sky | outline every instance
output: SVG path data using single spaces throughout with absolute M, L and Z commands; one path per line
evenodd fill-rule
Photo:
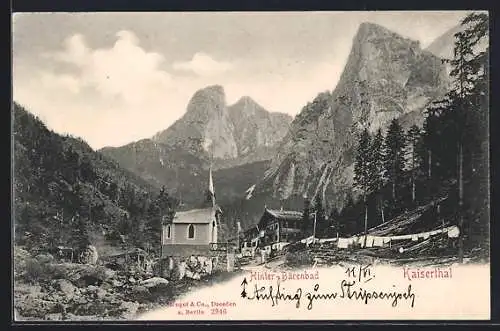
M 18 13 L 13 16 L 13 99 L 38 116 L 50 129 L 63 134 L 67 133 L 83 138 L 95 149 L 107 146 L 119 146 L 151 136 L 165 129 L 182 116 L 191 97 L 199 89 L 215 84 L 224 86 L 227 104 L 232 104 L 243 96 L 249 96 L 269 111 L 286 113 L 294 116 L 320 92 L 334 89 L 348 57 L 354 36 L 361 22 L 374 22 L 409 38 L 420 41 L 422 47 L 426 47 L 435 39 L 458 24 L 467 13 L 462 11 L 440 12 L 211 12 L 187 13 Z

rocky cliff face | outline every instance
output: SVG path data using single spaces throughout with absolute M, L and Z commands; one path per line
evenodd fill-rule
M 354 38 L 351 51 L 340 79 L 334 91 L 321 93 L 312 102 L 305 106 L 292 123 L 291 127 L 266 173 L 265 180 L 257 186 L 256 192 L 269 196 L 269 200 L 285 201 L 298 196 L 306 195 L 310 197 L 321 194 L 325 203 L 339 206 L 344 199 L 345 193 L 352 187 L 353 169 L 353 152 L 359 131 L 366 127 L 373 133 L 380 128 L 385 131 L 392 118 L 399 118 L 404 127 L 423 123 L 423 110 L 434 100 L 442 96 L 447 90 L 449 79 L 444 66 L 439 58 L 430 52 L 421 49 L 417 41 L 409 40 L 378 25 L 363 22 Z
M 185 115 L 164 131 L 159 133 L 153 137 L 154 141 L 170 146 L 192 146 L 197 144 L 208 155 L 213 154 L 214 159 L 218 159 L 218 163 L 222 168 L 226 160 L 231 165 L 270 159 L 278 142 L 284 137 L 292 120 L 290 116 L 278 113 L 270 113 L 247 96 L 241 98 L 237 103 L 227 106 L 225 98 L 225 94 L 222 86 L 214 85 L 197 91 L 189 102 Z M 239 158 L 245 160 L 239 162 Z
M 238 149 L 233 134 L 233 126 L 230 120 L 226 105 L 224 90 L 221 86 L 215 85 L 198 91 L 194 94 L 189 103 L 185 115 L 164 131 L 159 133 L 152 138 L 155 141 L 169 146 L 190 147 L 194 144 L 201 144 L 202 149 L 206 152 L 213 152 L 214 158 L 228 159 L 238 157 Z
M 453 57 L 454 47 L 454 43 L 455 39 L 454 35 L 464 29 L 462 25 L 457 25 L 452 28 L 439 37 L 434 40 L 426 49 L 428 51 L 440 58 L 446 59 L 450 59 Z

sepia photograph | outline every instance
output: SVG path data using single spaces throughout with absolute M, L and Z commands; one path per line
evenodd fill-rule
M 305 11 L 301 12 L 128 12 L 16 13 L 12 15 L 12 232 L 14 321 L 63 321 L 320 320 L 490 320 L 490 260 L 489 13 L 485 11 Z

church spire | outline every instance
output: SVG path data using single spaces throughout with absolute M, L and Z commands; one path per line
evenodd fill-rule
M 213 207 L 215 207 L 215 193 L 213 180 L 212 175 L 212 168 L 210 165 L 209 174 L 209 191 L 212 202 Z

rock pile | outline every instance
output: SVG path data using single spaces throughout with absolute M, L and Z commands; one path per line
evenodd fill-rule
M 17 250 L 15 256 L 16 275 L 14 290 L 14 305 L 19 319 L 49 320 L 109 320 L 130 319 L 151 306 L 163 304 L 172 298 L 172 290 L 168 280 L 158 277 L 149 278 L 145 273 L 134 273 L 114 271 L 104 267 L 90 264 L 55 263 L 47 262 L 47 256 L 32 258 L 25 251 Z
M 181 280 L 187 278 L 195 280 L 199 280 L 203 278 L 212 274 L 218 262 L 216 258 L 214 258 L 203 256 L 191 256 L 191 257 L 183 259 L 178 260 L 176 259 L 169 262 L 164 267 L 163 276 L 171 280 Z

